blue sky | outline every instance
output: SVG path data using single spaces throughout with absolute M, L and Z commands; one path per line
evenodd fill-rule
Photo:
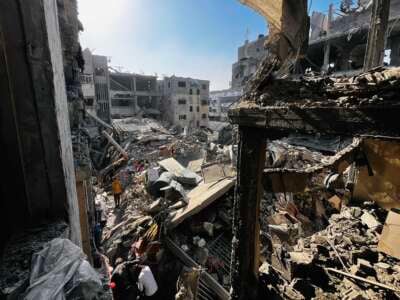
M 231 65 L 236 60 L 237 49 L 244 41 L 247 35 L 251 40 L 256 38 L 258 34 L 266 32 L 266 24 L 263 18 L 249 8 L 243 5 L 237 0 L 78 0 L 79 10 L 79 17 L 85 29 L 80 36 L 82 47 L 91 49 L 96 54 L 109 56 L 111 60 L 111 65 L 121 67 L 126 71 L 148 74 L 183 76 L 211 80 L 211 90 L 228 88 L 231 77 Z M 312 8 L 323 11 L 327 9 L 329 1 L 313 0 Z

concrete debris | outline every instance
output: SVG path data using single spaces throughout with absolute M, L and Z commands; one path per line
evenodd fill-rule
M 314 297 L 318 299 L 337 299 L 343 296 L 349 299 L 356 296 L 371 300 L 370 295 L 374 295 L 374 299 L 387 299 L 387 297 L 395 297 L 400 283 L 400 273 L 391 269 L 399 263 L 393 256 L 381 254 L 378 246 L 379 236 L 376 232 L 376 227 L 380 225 L 380 219 L 372 217 L 373 213 L 379 216 L 385 215 L 385 211 L 381 208 L 369 205 L 359 206 L 343 206 L 340 213 L 334 213 L 330 216 L 326 228 L 311 235 L 296 232 L 297 240 L 296 245 L 291 245 L 286 241 L 273 239 L 275 252 L 271 255 L 271 259 L 267 259 L 261 270 L 267 283 L 271 276 L 275 276 L 273 287 L 277 293 L 281 293 L 285 297 L 292 298 L 295 293 L 297 299 Z M 353 296 L 347 293 L 350 282 L 341 280 L 342 276 L 355 279 L 351 284 L 351 288 L 357 292 Z M 276 235 L 276 228 L 269 226 L 269 232 L 271 236 Z M 366 282 L 371 292 L 364 292 Z M 293 233 L 286 230 L 282 233 L 286 235 Z
M 108 257 L 112 270 L 113 293 L 115 298 L 124 294 L 134 295 L 137 291 L 125 286 L 132 286 L 132 281 L 141 281 L 138 272 L 143 271 L 143 266 L 149 266 L 157 285 L 157 295 L 170 295 L 167 299 L 193 299 L 194 295 L 208 293 L 214 298 L 217 294 L 227 300 L 229 285 L 229 261 L 233 195 L 235 155 L 236 150 L 230 145 L 222 145 L 209 142 L 215 132 L 201 128 L 189 135 L 181 134 L 173 128 L 167 128 L 156 120 L 128 118 L 113 121 L 114 130 L 107 132 L 103 131 L 94 136 L 91 151 L 100 154 L 93 157 L 106 166 L 99 169 L 99 177 L 95 186 L 98 214 L 108 221 L 100 226 L 101 239 L 96 246 Z M 121 204 L 116 208 L 113 198 L 112 182 L 117 180 L 120 182 L 122 192 L 119 196 Z M 222 170 L 223 176 L 214 176 L 212 180 L 204 174 L 207 170 L 203 166 Z M 179 246 L 179 250 L 189 257 L 183 258 L 171 244 L 165 242 L 170 236 Z M 221 255 L 219 248 L 223 246 L 227 254 Z
M 388 215 L 384 226 L 381 234 L 378 246 L 378 251 L 380 251 L 387 254 L 400 259 L 400 243 L 399 239 L 400 233 L 400 213 L 397 209 L 396 211 L 390 211 Z
M 345 108 L 370 105 L 396 105 L 395 96 L 400 83 L 400 68 L 389 68 L 379 67 L 352 77 L 343 76 L 339 77 L 317 76 L 314 74 L 311 76 L 304 76 L 300 78 L 284 79 L 275 79 L 268 82 L 268 90 L 264 91 L 265 88 L 259 88 L 259 93 L 253 95 L 255 102 L 262 106 L 280 106 L 297 105 L 303 107 L 320 107 L 324 106 L 345 107 Z

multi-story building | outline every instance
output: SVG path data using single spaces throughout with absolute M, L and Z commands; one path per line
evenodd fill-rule
M 159 89 L 163 95 L 163 99 L 161 107 L 165 117 L 168 121 L 183 128 L 190 128 L 205 127 L 208 125 L 209 117 L 209 81 L 172 76 L 173 77 L 165 77 L 160 83 Z
M 110 88 L 109 74 L 108 69 L 108 60 L 106 56 L 93 55 L 94 77 L 95 91 L 96 95 L 97 107 L 97 116 L 106 122 L 111 122 L 111 104 L 109 92 Z
M 237 102 L 242 95 L 242 90 L 226 89 L 228 90 L 224 90 L 214 91 L 210 92 L 209 115 L 209 119 L 213 121 L 227 121 L 227 113 L 229 108 L 233 103 Z
M 362 71 L 366 49 L 367 38 L 370 27 L 372 8 L 372 1 L 368 0 L 360 0 L 353 6 L 344 11 L 343 6 L 338 8 L 332 5 L 330 8 L 330 16 L 320 12 L 313 12 L 310 19 L 311 31 L 305 67 L 309 67 L 317 72 L 322 70 L 337 73 L 337 74 L 346 73 L 352 75 Z M 388 30 L 386 38 L 385 64 L 396 66 L 400 65 L 400 23 L 398 22 L 400 18 L 400 0 L 392 0 L 390 3 L 390 11 L 388 23 Z
M 111 72 L 110 75 L 111 113 L 113 117 L 128 117 L 139 113 L 153 117 L 158 117 L 160 114 L 159 110 L 160 94 L 157 87 L 157 77 L 137 74 L 116 72 Z
M 244 45 L 243 45 L 238 48 L 238 61 L 233 64 L 232 69 L 232 81 L 231 86 L 235 89 L 241 89 L 245 86 L 248 81 L 256 71 L 258 66 L 262 60 L 267 54 L 267 50 L 265 49 L 264 44 L 267 38 L 265 35 L 260 34 L 257 40 L 250 42 L 246 40 Z
M 96 95 L 95 92 L 94 77 L 93 56 L 89 49 L 85 49 L 82 53 L 85 62 L 83 71 L 80 78 L 81 86 L 84 99 L 85 103 L 86 110 L 95 115 L 97 115 Z
M 81 77 L 82 90 L 87 110 L 91 112 L 95 112 L 97 116 L 107 123 L 111 123 L 110 98 L 109 92 L 110 86 L 108 67 L 108 61 L 107 56 L 93 55 L 89 49 L 85 49 L 83 52 L 83 56 L 85 61 L 84 71 Z

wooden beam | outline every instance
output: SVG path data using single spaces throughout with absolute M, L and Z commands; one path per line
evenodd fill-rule
M 237 183 L 235 192 L 233 230 L 233 238 L 232 243 L 233 249 L 231 265 L 231 280 L 232 284 L 231 295 L 231 299 L 236 300 L 249 300 L 258 299 L 258 279 L 259 257 L 259 235 L 260 227 L 259 222 L 260 200 L 263 189 L 261 182 L 263 169 L 265 164 L 266 148 L 266 138 L 263 130 L 259 129 L 239 126 L 239 133 L 240 136 L 239 143 Z
M 113 130 L 111 131 L 115 131 L 115 128 L 112 126 L 108 124 L 90 112 L 91 111 L 85 110 L 86 114 L 101 125 L 108 129 Z
M 102 134 L 115 148 L 124 158 L 124 159 L 128 160 L 129 156 L 127 152 L 110 136 L 106 131 L 102 131 Z
M 364 62 L 364 71 L 374 68 L 383 64 L 384 54 L 386 44 L 388 23 L 389 18 L 390 6 L 390 0 L 374 0 L 373 2 L 371 20 L 370 22 L 371 26 L 369 31 L 365 57 Z

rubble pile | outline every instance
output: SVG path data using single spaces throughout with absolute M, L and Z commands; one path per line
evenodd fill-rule
M 233 190 L 231 190 L 221 197 L 219 201 L 203 210 L 192 218 L 186 220 L 178 227 L 170 233 L 171 240 L 173 241 L 217 281 L 229 291 L 230 286 L 229 271 L 230 265 L 231 243 L 232 222 Z
M 315 74 L 294 79 L 277 79 L 269 80 L 265 88 L 260 90 L 255 98 L 258 105 L 265 106 L 284 106 L 297 105 L 303 107 L 336 106 L 337 107 L 353 107 L 367 105 L 398 105 L 397 94 L 400 88 L 400 68 L 390 68 L 378 67 L 367 72 L 351 77 L 342 76 L 338 77 L 318 76 Z
M 329 220 L 329 224 L 326 228 L 307 237 L 299 238 L 294 246 L 278 244 L 273 245 L 274 251 L 270 262 L 265 262 L 260 269 L 265 281 L 265 286 L 272 287 L 286 299 L 307 299 L 311 298 L 322 299 L 399 299 L 400 267 L 399 260 L 378 251 L 379 235 L 381 231 L 388 211 L 371 204 L 366 203 L 361 207 L 356 206 L 348 207 L 343 207 L 340 213 L 332 214 Z
M 276 168 L 295 169 L 304 169 L 320 162 L 324 159 L 324 155 L 319 152 L 310 150 L 304 147 L 291 145 L 283 141 L 279 140 L 267 143 L 267 149 L 270 155 L 270 160 L 266 160 L 266 167 Z
M 127 131 L 119 134 L 119 143 L 128 156 L 113 150 L 114 156 L 110 157 L 110 167 L 106 167 L 108 176 L 98 181 L 96 198 L 104 208 L 107 222 L 102 230 L 102 239 L 98 246 L 109 258 L 114 274 L 138 261 L 152 270 L 159 289 L 163 294 L 185 299 L 188 294 L 195 295 L 197 290 L 191 279 L 197 282 L 199 299 L 225 298 L 230 288 L 230 269 L 233 204 L 233 192 L 237 147 L 209 142 L 207 130 L 201 130 L 188 135 L 176 133 L 161 126 L 156 128 L 151 126 L 145 130 Z M 345 196 L 352 168 L 351 163 L 343 165 L 340 174 L 335 174 L 333 166 L 346 156 L 356 156 L 362 138 L 344 140 L 331 137 L 308 137 L 297 135 L 280 140 L 268 141 L 267 157 L 265 171 L 282 171 L 304 173 L 308 187 L 299 192 L 286 192 L 271 192 L 271 182 L 264 181 L 266 191 L 261 202 L 260 228 L 261 256 L 262 261 L 260 286 L 262 291 L 286 299 L 385 299 L 398 297 L 397 287 L 400 283 L 399 260 L 377 249 L 387 211 L 366 202 L 357 207 L 353 202 L 349 205 Z M 122 185 L 121 203 L 117 208 L 113 200 L 113 185 L 117 179 Z M 358 165 L 366 165 L 361 159 L 357 159 Z
M 194 130 L 189 134 L 185 131 L 179 133 L 175 128 L 167 128 L 157 121 L 149 119 L 126 119 L 114 121 L 114 129 L 101 134 L 95 147 L 102 145 L 108 149 L 103 153 L 104 167 L 98 171 L 98 179 L 95 188 L 98 219 L 96 245 L 99 250 L 106 255 L 113 270 L 112 274 L 124 272 L 137 262 L 150 267 L 157 283 L 159 290 L 174 297 L 177 292 L 176 285 L 180 273 L 181 281 L 189 274 L 196 273 L 192 265 L 187 263 L 187 259 L 194 262 L 202 273 L 209 272 L 216 282 L 229 289 L 229 276 L 232 205 L 233 201 L 234 171 L 232 166 L 235 162 L 235 148 L 230 145 L 221 145 L 210 142 L 214 132 L 208 129 L 201 128 Z M 186 257 L 182 264 L 182 255 L 171 250 L 172 247 L 166 240 L 171 240 Z M 117 201 L 115 186 L 120 186 L 120 205 Z M 168 277 L 173 281 L 168 284 L 164 277 Z M 204 276 L 198 274 L 202 283 Z M 220 247 L 226 250 L 220 254 Z M 181 284 L 179 295 L 183 293 Z

